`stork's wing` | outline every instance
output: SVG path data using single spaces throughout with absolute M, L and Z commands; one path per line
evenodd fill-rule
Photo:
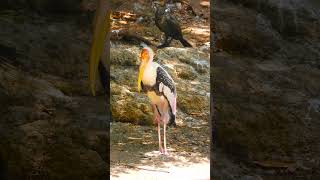
M 173 80 L 169 74 L 160 66 L 157 68 L 156 87 L 158 87 L 159 92 L 164 94 L 169 103 L 173 114 L 175 115 L 176 113 L 176 91 L 175 84 Z

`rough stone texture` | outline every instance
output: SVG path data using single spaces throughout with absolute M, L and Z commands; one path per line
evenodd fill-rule
M 42 13 L 52 12 L 57 13 L 62 13 L 60 12 L 67 13 L 71 13 L 80 12 L 81 8 L 81 4 L 82 0 L 3 0 L 1 8 L 16 9 L 30 9 L 30 10 Z
M 77 23 L 77 18 L 65 15 L 61 17 L 45 17 L 29 12 L 6 10 L 0 12 L 0 115 L 0 179 L 6 175 L 8 179 L 73 179 L 77 177 L 84 179 L 107 179 L 108 163 L 108 122 L 111 116 L 107 114 L 106 100 L 102 95 L 101 87 L 98 87 L 100 96 L 91 97 L 87 81 L 87 70 L 90 28 L 88 23 L 85 28 Z
M 320 75 L 319 64 L 320 46 L 319 42 L 320 24 L 320 4 L 315 1 L 281 0 L 245 0 L 241 1 L 225 0 L 215 1 L 211 9 L 212 17 L 212 30 L 215 43 L 215 51 L 212 58 L 215 67 L 211 70 L 214 75 L 213 86 L 215 105 L 214 113 L 216 142 L 215 159 L 217 163 L 214 176 L 218 178 L 224 176 L 228 179 L 251 179 L 255 176 L 261 176 L 256 178 L 286 179 L 291 176 L 297 179 L 319 177 L 319 164 L 320 144 L 318 140 L 320 129 L 319 119 Z

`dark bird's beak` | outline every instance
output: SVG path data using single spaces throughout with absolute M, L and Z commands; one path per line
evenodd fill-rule
M 110 21 L 111 9 L 109 4 L 108 1 L 102 0 L 100 0 L 95 14 L 94 25 L 93 33 L 90 56 L 89 61 L 89 82 L 91 91 L 94 96 L 95 96 L 96 88 L 96 79 L 98 68 L 99 62 L 100 60 L 104 61 L 104 59 L 99 59 L 103 56 L 102 55 L 105 45 L 107 33 L 110 32 L 111 26 Z

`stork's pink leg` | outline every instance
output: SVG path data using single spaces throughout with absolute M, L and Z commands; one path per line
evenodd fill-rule
M 158 123 L 159 117 L 156 107 L 156 105 L 152 104 L 151 107 L 152 105 L 153 115 L 154 123 Z
M 161 135 L 160 120 L 160 116 L 158 112 L 155 104 L 152 104 L 152 108 L 154 113 L 154 123 L 157 123 L 158 125 L 157 129 L 158 131 L 158 135 L 159 147 L 159 151 L 162 155 L 163 151 L 161 139 Z
M 166 146 L 166 123 L 164 123 L 164 154 L 167 155 L 168 155 L 168 154 Z
M 163 151 L 164 153 L 161 141 L 161 135 L 160 128 L 161 130 L 160 126 L 160 122 L 158 122 L 158 132 L 159 146 L 159 151 L 162 155 Z

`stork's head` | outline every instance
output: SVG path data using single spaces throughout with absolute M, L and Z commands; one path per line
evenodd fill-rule
M 149 63 L 151 63 L 153 60 L 154 55 L 153 51 L 149 46 L 148 48 L 147 46 L 143 48 L 140 55 L 140 59 L 141 61 L 139 69 L 138 78 L 138 92 L 140 92 L 141 87 L 141 83 L 142 79 L 145 69 Z
M 142 50 L 140 54 L 140 58 L 141 62 L 147 62 L 145 63 L 150 62 L 153 60 L 154 54 L 153 50 L 149 47 L 147 46 L 145 46 Z

